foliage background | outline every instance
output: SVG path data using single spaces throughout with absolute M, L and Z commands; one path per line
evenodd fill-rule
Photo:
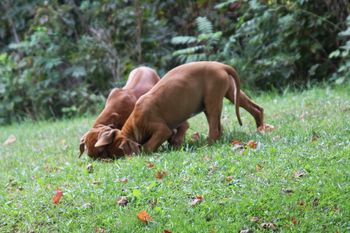
M 273 89 L 281 91 L 289 87 L 300 88 L 318 82 L 336 83 L 340 84 L 349 83 L 350 67 L 350 20 L 348 16 L 350 9 L 348 0 L 322 0 L 318 1 L 304 0 L 232 0 L 226 1 L 204 0 L 191 1 L 159 0 L 152 1 L 106 0 L 97 1 L 77 0 L 54 0 L 50 1 L 34 0 L 2 0 L 0 4 L 1 15 L 0 22 L 0 125 L 27 118 L 35 119 L 67 117 L 99 110 L 104 98 L 112 87 L 123 85 L 130 70 L 142 64 L 152 66 L 162 75 L 168 70 L 182 63 L 197 60 L 215 60 L 235 66 L 241 76 L 243 85 L 257 91 L 269 90 Z

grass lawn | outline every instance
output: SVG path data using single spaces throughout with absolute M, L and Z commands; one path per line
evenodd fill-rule
M 264 134 L 256 133 L 254 119 L 245 111 L 241 110 L 244 127 L 240 127 L 235 117 L 233 106 L 225 102 L 222 120 L 225 130 L 223 138 L 212 146 L 205 145 L 207 122 L 202 114 L 190 120 L 191 125 L 184 147 L 178 151 L 172 151 L 162 148 L 159 152 L 110 162 L 91 161 L 86 155 L 78 159 L 79 139 L 92 124 L 94 117 L 49 122 L 25 123 L 0 128 L 0 232 L 162 232 L 166 230 L 173 232 L 237 232 L 248 229 L 254 232 L 274 231 L 281 232 L 350 232 L 350 87 L 339 87 L 335 89 L 323 89 L 317 88 L 299 93 L 288 93 L 282 96 L 264 95 L 253 99 L 264 107 L 266 122 L 277 127 L 273 132 Z M 230 142 L 235 139 L 245 143 L 251 140 L 258 142 L 257 148 L 236 149 Z M 136 217 L 144 209 L 152 219 L 146 225 Z M 58 204 L 52 204 L 56 189 L 63 190 L 63 195 Z M 189 140 L 194 132 L 199 132 L 201 140 L 194 142 Z M 7 145 L 1 144 L 12 134 L 17 140 Z M 117 202 L 123 195 L 128 201 L 127 206 L 120 206 Z M 165 171 L 165 176 L 160 179 L 155 176 Z

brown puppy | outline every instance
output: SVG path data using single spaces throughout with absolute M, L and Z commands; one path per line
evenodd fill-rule
M 236 113 L 239 123 L 241 124 L 239 110 L 239 106 L 243 107 L 254 116 L 257 128 L 263 126 L 263 109 L 251 101 L 240 89 L 239 77 L 233 68 L 224 64 L 216 62 L 194 62 L 183 65 L 177 67 L 168 72 L 150 91 L 139 99 L 132 113 L 123 127 L 121 131 L 115 129 L 113 134 L 105 135 L 101 138 L 101 142 L 109 142 L 114 141 L 113 145 L 118 145 L 126 154 L 139 153 L 138 143 L 143 145 L 144 152 L 150 152 L 155 150 L 166 140 L 172 135 L 173 129 L 178 128 L 180 132 L 185 132 L 188 127 L 184 122 L 189 118 L 203 111 L 207 118 L 209 125 L 208 143 L 211 143 L 220 137 L 222 133 L 222 128 L 220 122 L 221 113 L 224 97 L 228 98 L 231 102 L 236 104 Z
M 140 67 L 133 70 L 132 71 L 129 76 L 126 84 L 122 89 L 114 88 L 110 93 L 108 97 L 104 108 L 95 121 L 92 128 L 81 138 L 80 147 L 80 153 L 79 157 L 84 153 L 85 147 L 87 150 L 87 154 L 94 159 L 99 158 L 114 158 L 124 155 L 123 151 L 111 145 L 107 144 L 95 147 L 96 143 L 101 136 L 111 134 L 113 129 L 121 129 L 127 119 L 131 113 L 137 100 L 148 91 L 160 80 L 158 75 L 153 69 L 146 67 Z

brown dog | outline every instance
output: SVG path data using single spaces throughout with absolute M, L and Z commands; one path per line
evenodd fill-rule
M 146 67 L 140 67 L 133 70 L 129 75 L 127 83 L 122 89 L 114 88 L 110 93 L 108 97 L 104 108 L 95 121 L 92 128 L 81 138 L 80 147 L 80 153 L 79 157 L 84 153 L 85 147 L 87 150 L 87 154 L 94 159 L 99 158 L 114 158 L 124 155 L 123 151 L 112 145 L 105 144 L 104 146 L 99 146 L 95 147 L 96 141 L 105 135 L 109 135 L 113 129 L 121 129 L 134 108 L 136 101 L 147 92 L 160 80 L 158 75 L 153 69 Z
M 251 101 L 240 89 L 239 77 L 233 68 L 224 64 L 216 62 L 193 62 L 175 68 L 170 71 L 146 94 L 139 99 L 132 113 L 121 130 L 113 130 L 111 134 L 102 136 L 97 143 L 101 145 L 112 142 L 125 152 L 125 154 L 139 153 L 139 144 L 143 145 L 144 152 L 150 152 L 156 150 L 159 146 L 173 134 L 173 129 L 178 128 L 181 133 L 185 132 L 188 127 L 184 122 L 189 118 L 203 111 L 207 118 L 209 125 L 208 143 L 211 143 L 220 137 L 222 133 L 222 128 L 220 122 L 221 112 L 223 104 L 223 97 L 227 98 L 236 105 L 236 115 L 240 124 L 241 122 L 239 111 L 240 106 L 247 110 L 255 119 L 257 127 L 263 127 L 263 109 L 259 106 Z

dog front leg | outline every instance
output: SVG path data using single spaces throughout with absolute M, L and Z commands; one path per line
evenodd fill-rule
M 189 124 L 186 120 L 185 122 L 181 124 L 177 129 L 176 127 L 176 133 L 173 134 L 170 139 L 168 139 L 169 144 L 175 148 L 179 148 L 182 144 L 184 140 L 186 133 L 189 127 Z
M 154 151 L 159 147 L 160 147 L 162 143 L 168 139 L 173 133 L 173 132 L 170 128 L 165 125 L 159 125 L 155 127 L 156 129 L 153 133 L 151 137 L 143 146 L 143 151 L 147 153 L 153 152 Z

